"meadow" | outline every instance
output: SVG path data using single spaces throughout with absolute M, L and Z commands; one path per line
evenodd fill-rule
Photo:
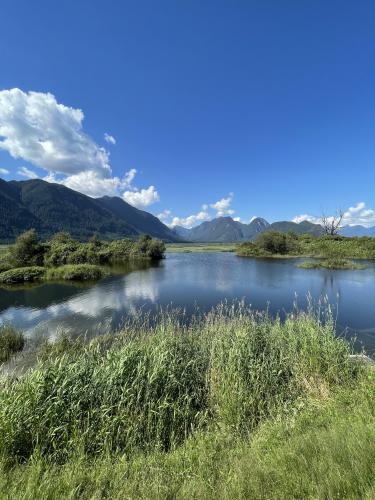
M 231 498 L 372 498 L 375 492 L 375 372 L 371 365 L 351 358 L 352 346 L 335 336 L 334 325 L 329 309 L 296 312 L 283 322 L 237 304 L 230 307 L 222 306 L 186 324 L 176 312 L 166 312 L 157 318 L 139 316 L 125 324 L 122 331 L 99 337 L 88 343 L 63 337 L 53 343 L 46 342 L 40 349 L 38 365 L 20 378 L 3 377 L 0 398 L 0 495 L 4 498 Z

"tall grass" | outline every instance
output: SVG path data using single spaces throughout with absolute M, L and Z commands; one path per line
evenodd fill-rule
M 88 344 L 78 343 L 62 354 L 46 356 L 34 370 L 19 380 L 6 382 L 0 396 L 0 455 L 12 460 L 24 461 L 37 454 L 59 463 L 67 461 L 77 454 L 90 458 L 121 453 L 130 456 L 140 452 L 170 451 L 181 445 L 193 431 L 216 428 L 225 429 L 238 436 L 248 436 L 263 420 L 275 416 L 313 391 L 345 383 L 352 379 L 360 367 L 349 362 L 350 346 L 336 337 L 331 319 L 322 322 L 317 315 L 299 313 L 283 322 L 271 319 L 265 314 L 257 314 L 241 305 L 230 308 L 222 307 L 188 325 L 182 323 L 175 314 L 164 314 L 157 323 L 134 320 L 121 334 Z
M 23 334 L 19 331 L 10 325 L 2 324 L 0 327 L 0 363 L 8 361 L 12 354 L 16 353 L 20 351 L 24 348 L 25 340 Z

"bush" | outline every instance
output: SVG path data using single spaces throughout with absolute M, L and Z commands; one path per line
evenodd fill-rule
M 76 265 L 67 265 L 56 268 L 48 269 L 47 272 L 47 279 L 52 280 L 60 280 L 83 281 L 94 281 L 99 279 L 103 277 L 106 273 L 101 267 L 89 264 L 78 264 Z
M 274 231 L 266 231 L 268 232 L 261 233 L 257 236 L 256 241 L 257 246 L 261 249 L 272 254 L 294 254 L 298 252 L 298 237 L 292 233 L 282 233 Z
M 47 279 L 52 280 L 92 281 L 96 280 L 102 277 L 104 274 L 101 268 L 97 266 L 89 264 L 68 264 L 60 267 L 48 269 L 47 274 Z
M 43 280 L 45 276 L 45 268 L 38 266 L 33 266 L 29 267 L 23 267 L 11 269 L 7 271 L 0 273 L 0 283 L 9 284 L 13 284 L 29 282 L 33 282 Z
M 44 262 L 46 266 L 51 267 L 57 267 L 65 265 L 69 263 L 69 260 L 74 252 L 76 252 L 80 245 L 79 243 L 75 241 L 66 233 L 57 233 L 54 237 L 48 244 L 48 249 L 45 255 Z
M 23 334 L 10 325 L 0 325 L 0 361 L 1 363 L 5 362 L 9 359 L 11 355 L 17 352 L 22 351 L 25 342 Z
M 39 266 L 43 264 L 43 260 L 44 248 L 39 242 L 36 230 L 32 229 L 25 232 L 18 237 L 16 241 L 11 250 L 11 254 L 14 267 L 35 266 Z

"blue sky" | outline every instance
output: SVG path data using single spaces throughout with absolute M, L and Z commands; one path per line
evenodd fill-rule
M 40 1 L 3 0 L 1 10 L 0 51 L 0 175 L 6 179 L 22 179 L 35 175 L 62 183 L 92 195 L 117 194 L 137 206 L 164 216 L 163 220 L 191 225 L 220 214 L 229 214 L 246 222 L 256 215 L 272 221 L 304 215 L 314 217 L 340 209 L 347 210 L 346 222 L 375 225 L 375 3 L 370 1 L 164 0 L 105 1 L 89 0 Z

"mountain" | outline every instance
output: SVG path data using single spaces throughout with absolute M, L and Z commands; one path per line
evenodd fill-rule
M 220 217 L 209 221 L 205 222 L 191 229 L 175 227 L 176 234 L 191 242 L 234 242 L 253 238 L 258 233 L 263 231 L 269 226 L 268 222 L 263 219 L 259 218 L 254 219 L 251 223 L 245 224 L 235 221 L 230 217 Z
M 356 226 L 345 226 L 341 228 L 339 232 L 341 236 L 354 237 L 359 237 L 366 236 L 375 237 L 375 226 L 373 227 L 367 227 L 359 225 L 354 225 Z
M 234 242 L 254 239 L 256 235 L 267 230 L 286 232 L 292 231 L 298 234 L 310 234 L 318 236 L 322 233 L 322 227 L 307 221 L 296 223 L 289 221 L 282 221 L 269 224 L 265 219 L 259 218 L 255 218 L 250 224 L 245 224 L 235 221 L 230 217 L 221 217 L 203 223 L 191 229 L 188 229 L 176 226 L 174 230 L 177 235 L 191 242 L 223 242 Z
M 24 181 L 5 181 L 0 178 L 0 242 L 6 242 L 13 241 L 18 234 L 30 228 L 35 228 L 42 237 L 46 238 L 59 231 L 69 231 L 73 237 L 83 240 L 90 238 L 95 233 L 104 238 L 134 237 L 145 232 L 166 241 L 177 241 L 181 240 L 176 234 L 154 216 L 146 212 L 139 210 L 117 197 L 106 197 L 95 199 L 77 192 L 59 184 L 49 183 L 39 179 Z
M 176 225 L 176 226 L 173 227 L 173 231 L 177 236 L 183 238 L 181 239 L 189 240 L 189 236 L 191 231 L 191 229 L 184 228 L 186 227 Z
M 105 196 L 96 200 L 102 207 L 106 208 L 122 220 L 131 222 L 132 226 L 136 228 L 138 233 L 145 234 L 149 234 L 157 238 L 167 241 L 172 241 L 181 240 L 181 238 L 176 238 L 175 233 L 158 219 L 157 217 L 147 212 L 138 209 L 125 202 L 124 200 L 118 197 L 112 197 Z
M 323 230 L 322 226 L 318 225 L 319 224 L 314 224 L 308 221 L 304 221 L 297 223 L 290 221 L 281 221 L 272 223 L 269 227 L 270 230 L 281 232 L 293 232 L 297 234 L 310 234 L 314 236 L 318 236 L 322 234 Z

